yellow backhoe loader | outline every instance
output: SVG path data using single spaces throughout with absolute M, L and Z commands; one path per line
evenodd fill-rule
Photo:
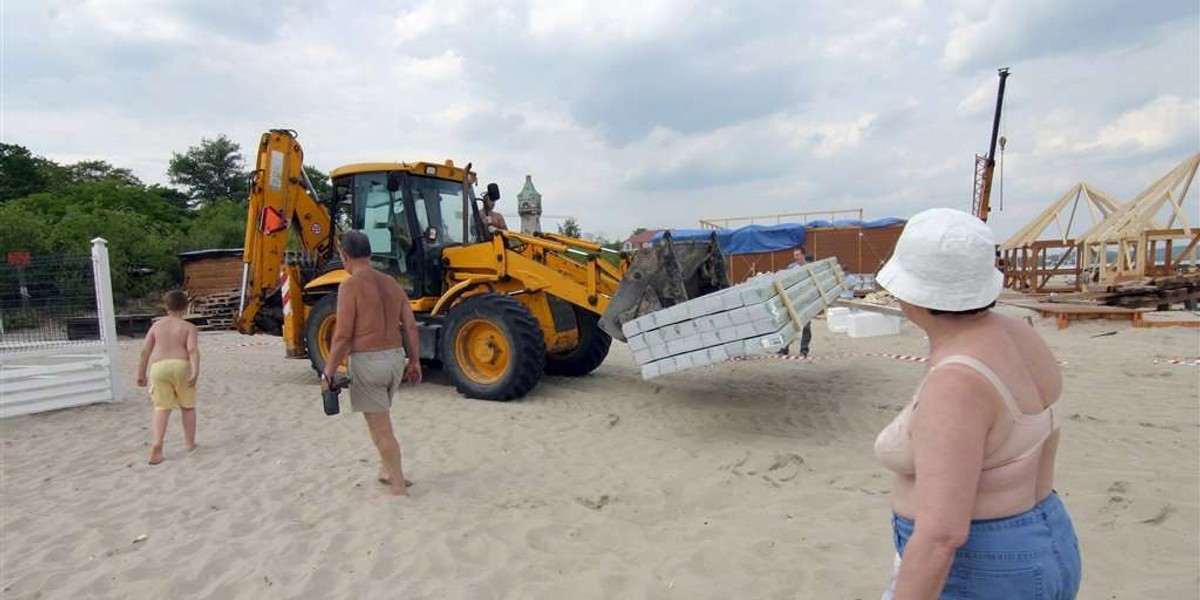
M 251 179 L 238 327 L 239 332 L 283 335 L 287 357 L 308 358 L 317 372 L 323 371 L 334 327 L 338 285 L 350 276 L 338 260 L 336 231 L 347 227 L 363 231 L 371 239 L 373 267 L 393 275 L 406 290 L 418 322 L 421 360 L 443 366 L 459 392 L 474 399 L 507 400 L 521 397 L 535 387 L 544 374 L 578 376 L 593 372 L 605 359 L 613 336 L 624 341 L 620 325 L 631 318 L 729 286 L 724 261 L 714 238 L 704 242 L 673 242 L 668 234 L 659 244 L 632 257 L 618 252 L 611 263 L 601 255 L 610 251 L 587 241 L 546 233 L 530 235 L 490 228 L 484 223 L 473 189 L 476 174 L 451 162 L 388 162 L 353 164 L 331 171 L 333 192 L 329 198 L 320 198 L 303 170 L 303 152 L 295 131 L 278 129 L 262 134 Z

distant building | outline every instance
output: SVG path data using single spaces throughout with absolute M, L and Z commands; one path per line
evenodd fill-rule
M 643 249 L 651 246 L 653 237 L 663 230 L 659 229 L 648 229 L 631 235 L 622 245 L 622 250 L 628 252 Z

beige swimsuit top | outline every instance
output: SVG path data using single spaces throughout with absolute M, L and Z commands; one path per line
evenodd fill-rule
M 1007 406 L 1013 421 L 1011 433 L 1000 447 L 984 457 L 983 472 L 1032 458 L 1049 436 L 1059 428 L 1061 420 L 1059 402 L 1054 402 L 1038 413 L 1032 414 L 1022 413 L 1009 390 L 992 370 L 977 359 L 962 354 L 947 357 L 932 367 L 928 373 L 946 364 L 959 364 L 969 367 L 985 377 L 999 393 Z M 917 399 L 924 384 L 924 378 L 912 400 L 902 411 L 879 435 L 875 443 L 875 455 L 883 466 L 901 475 L 915 475 L 914 451 L 911 441 L 910 421 L 917 406 Z

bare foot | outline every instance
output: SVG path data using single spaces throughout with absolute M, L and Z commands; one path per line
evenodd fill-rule
M 194 442 L 187 444 L 186 448 L 188 452 L 194 451 L 197 447 L 199 445 Z
M 160 445 L 153 445 L 152 448 L 149 460 L 149 465 L 156 465 L 162 463 L 164 459 L 163 454 L 163 447 Z
M 390 494 L 397 496 L 407 496 L 407 485 L 403 486 L 396 486 L 392 485 L 394 486 L 390 486 Z
M 377 476 L 377 480 L 380 484 L 387 485 L 391 485 L 391 479 L 389 475 L 382 473 Z M 404 480 L 405 487 L 410 487 L 414 485 L 412 481 L 405 479 Z

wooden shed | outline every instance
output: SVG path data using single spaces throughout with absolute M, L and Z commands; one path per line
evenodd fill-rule
M 179 253 L 183 274 L 183 287 L 191 300 L 190 315 L 204 318 L 203 329 L 229 329 L 233 327 L 241 283 L 243 249 L 213 249 Z
M 181 263 L 184 289 L 192 299 L 211 295 L 238 291 L 241 283 L 243 249 L 212 249 L 180 253 L 178 257 Z

